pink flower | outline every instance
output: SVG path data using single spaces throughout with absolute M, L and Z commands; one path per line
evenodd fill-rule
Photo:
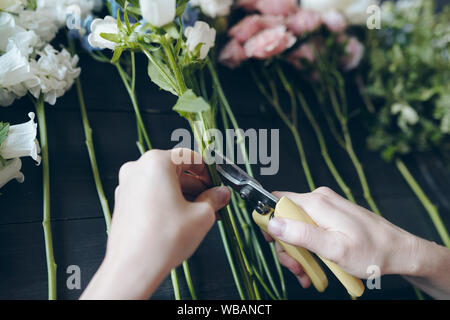
M 221 53 L 219 57 L 219 61 L 230 68 L 235 68 L 239 66 L 243 61 L 247 59 L 247 56 L 245 51 L 243 47 L 236 39 L 232 39 L 224 48 L 221 52 Z
M 283 24 L 284 20 L 282 16 L 273 16 L 267 15 L 263 16 L 256 14 L 245 17 L 239 22 L 229 30 L 229 36 L 235 39 L 241 43 L 243 43 L 259 32 L 265 29 L 275 27 Z
M 314 31 L 318 29 L 322 24 L 322 20 L 320 14 L 317 12 L 309 10 L 299 10 L 293 15 L 287 18 L 287 26 L 295 35 L 300 36 Z
M 229 30 L 228 35 L 233 38 L 242 43 L 245 42 L 258 32 L 262 30 L 261 25 L 261 15 L 251 15 L 246 17 L 239 22 Z
M 280 15 L 287 16 L 298 10 L 298 0 L 259 0 L 256 4 L 256 9 L 264 14 L 275 15 Z
M 332 10 L 322 14 L 322 20 L 323 22 L 331 32 L 338 33 L 342 32 L 346 29 L 347 25 L 345 17 L 342 14 L 335 10 Z
M 237 4 L 236 4 L 237 6 L 242 8 L 247 11 L 256 11 L 257 9 L 257 3 L 260 1 L 258 0 L 238 0 Z
M 288 57 L 289 62 L 294 65 L 297 69 L 302 70 L 306 67 L 302 64 L 302 59 L 303 61 L 305 60 L 311 63 L 315 62 L 315 56 L 314 51 L 311 44 L 303 44 L 298 48 L 291 53 Z
M 245 44 L 244 47 L 247 57 L 252 58 L 262 59 L 266 59 L 279 54 L 291 47 L 296 43 L 296 39 L 292 33 L 288 31 L 285 26 L 277 26 L 277 27 L 264 30 L 248 40 Z
M 350 37 L 347 41 L 345 49 L 346 55 L 340 59 L 340 61 L 344 69 L 344 70 L 348 71 L 353 69 L 357 67 L 362 59 L 364 54 L 364 47 L 362 43 L 355 37 Z

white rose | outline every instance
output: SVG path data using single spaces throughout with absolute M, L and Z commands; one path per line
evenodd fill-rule
M 18 158 L 14 159 L 6 162 L 6 166 L 3 166 L 0 162 L 0 188 L 1 188 L 10 181 L 14 179 L 16 179 L 21 184 L 24 180 L 24 176 L 22 172 L 20 171 L 22 166 L 22 161 Z
M 193 27 L 188 27 L 185 31 L 185 35 L 187 39 L 187 47 L 190 52 L 194 51 L 199 44 L 202 44 L 200 50 L 200 54 L 199 58 L 203 60 L 207 57 L 209 50 L 215 45 L 216 29 L 212 28 L 205 22 L 201 21 L 197 21 Z
M 204 14 L 210 17 L 215 18 L 219 16 L 226 16 L 230 13 L 231 7 L 233 4 L 233 0 L 191 0 L 190 3 L 194 6 L 199 6 Z
M 100 34 L 105 33 L 118 34 L 119 31 L 117 25 L 117 20 L 111 16 L 107 16 L 103 19 L 96 19 L 92 21 L 91 26 L 91 32 L 88 37 L 88 41 L 91 46 L 94 47 L 103 49 L 106 48 L 114 50 L 117 45 L 117 43 L 104 39 Z
M 161 27 L 174 21 L 176 13 L 176 0 L 140 0 L 140 7 L 144 20 L 148 22 L 152 25 L 157 27 Z
M 29 156 L 33 159 L 39 164 L 41 159 L 39 155 L 40 150 L 38 142 L 36 138 L 37 134 L 37 125 L 34 121 L 35 115 L 32 111 L 28 115 L 30 119 L 28 122 L 22 124 L 10 126 L 7 138 L 2 144 L 0 148 L 0 156 L 5 159 L 9 159 L 25 157 Z

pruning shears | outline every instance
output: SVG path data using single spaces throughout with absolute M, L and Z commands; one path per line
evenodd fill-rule
M 220 153 L 215 151 L 216 168 L 221 177 L 224 184 L 229 186 L 237 192 L 245 201 L 249 203 L 254 210 L 252 214 L 253 220 L 261 229 L 270 234 L 267 227 L 270 220 L 275 217 L 285 218 L 297 220 L 317 226 L 310 216 L 290 199 L 286 197 L 279 199 L 263 188 L 261 184 Z M 303 248 L 294 246 L 274 238 L 283 248 L 287 253 L 301 264 L 305 272 L 310 278 L 314 287 L 320 292 L 324 291 L 328 285 L 328 280 L 323 270 L 319 264 L 309 251 Z M 323 262 L 334 274 L 347 290 L 350 295 L 354 298 L 360 297 L 364 291 L 364 286 L 361 280 L 347 273 L 343 270 L 335 263 L 322 257 L 318 256 Z

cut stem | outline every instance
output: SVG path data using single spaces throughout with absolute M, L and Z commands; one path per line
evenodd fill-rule
M 322 156 L 327 166 L 341 189 L 349 200 L 356 204 L 355 199 L 350 189 L 343 179 L 330 157 L 328 150 L 322 131 L 315 118 L 306 100 L 301 92 L 297 91 L 298 98 L 305 114 L 309 120 L 311 125 L 312 126 L 319 144 Z
M 442 220 L 436 207 L 427 196 L 416 180 L 411 173 L 401 158 L 398 158 L 394 161 L 397 167 L 401 174 L 427 211 L 444 245 L 448 248 L 450 248 L 450 237 L 448 232 Z
M 43 222 L 42 222 L 44 233 L 46 256 L 48 279 L 48 300 L 56 300 L 57 296 L 56 271 L 57 267 L 54 258 L 51 226 L 50 195 L 50 182 L 49 165 L 48 142 L 45 109 L 43 97 L 36 101 L 35 100 L 35 105 L 38 123 L 40 138 L 42 162 L 43 186 Z
M 80 109 L 85 137 L 85 143 L 87 148 L 93 175 L 99 199 L 102 209 L 105 221 L 106 227 L 106 233 L 109 234 L 110 227 L 111 223 L 111 215 L 109 206 L 107 198 L 106 198 L 101 179 L 98 166 L 93 142 L 92 135 L 92 131 L 87 114 L 81 83 L 80 79 L 78 77 L 76 80 L 76 86 Z

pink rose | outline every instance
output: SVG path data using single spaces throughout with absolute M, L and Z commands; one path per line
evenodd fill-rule
M 260 1 L 258 0 L 238 0 L 237 4 L 236 4 L 237 6 L 242 8 L 247 11 L 251 12 L 252 11 L 256 11 L 257 9 L 257 3 Z
M 319 13 L 311 10 L 299 10 L 293 15 L 287 18 L 287 26 L 295 35 L 300 36 L 306 33 L 310 33 L 318 29 L 322 25 L 322 21 L 321 17 Z
M 315 62 L 315 56 L 314 51 L 311 44 L 303 44 L 291 53 L 288 57 L 289 62 L 294 65 L 297 69 L 302 70 L 306 67 L 302 64 L 302 59 L 303 61 L 305 60 L 311 63 Z
M 236 39 L 232 39 L 224 48 L 221 52 L 219 57 L 219 61 L 230 68 L 235 68 L 239 66 L 243 61 L 247 59 L 246 53 L 243 47 Z
M 277 27 L 264 30 L 251 38 L 245 43 L 244 47 L 247 57 L 252 58 L 262 59 L 266 59 L 279 54 L 283 52 L 294 45 L 296 41 L 296 39 L 292 33 L 288 31 L 285 26 L 277 26 Z
M 347 41 L 345 49 L 346 55 L 340 59 L 340 61 L 344 69 L 344 70 L 349 71 L 357 67 L 362 59 L 364 54 L 364 47 L 362 43 L 355 37 L 350 37 Z
M 298 10 L 298 0 L 259 0 L 256 5 L 256 9 L 262 13 L 270 15 L 280 15 L 287 16 Z
M 282 16 L 273 16 L 267 15 L 263 16 L 256 14 L 245 17 L 244 19 L 243 19 L 230 29 L 228 33 L 230 37 L 234 38 L 241 43 L 245 42 L 253 36 L 264 29 L 275 27 L 283 24 L 284 20 Z
M 322 20 L 323 22 L 331 32 L 338 33 L 342 32 L 346 29 L 347 25 L 345 18 L 342 14 L 335 10 L 332 10 L 322 14 Z

